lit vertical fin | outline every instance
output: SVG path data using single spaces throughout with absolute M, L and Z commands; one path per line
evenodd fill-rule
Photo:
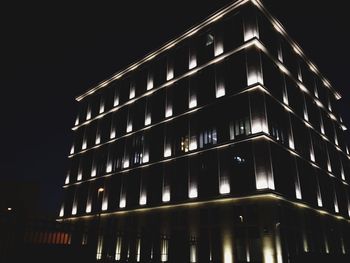
M 74 148 L 74 143 L 71 147 L 70 154 L 74 154 L 75 149 Z
M 66 186 L 68 183 L 69 185 L 70 179 L 70 173 L 67 173 L 65 181 Z
M 99 234 L 97 244 L 96 258 L 97 260 L 101 260 L 102 258 L 103 241 L 103 235 L 101 234 Z

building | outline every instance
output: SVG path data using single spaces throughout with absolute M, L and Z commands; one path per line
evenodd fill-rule
M 64 186 L 65 196 L 59 215 L 60 220 L 75 222 L 87 228 L 80 239 L 95 250 L 97 261 L 120 262 L 266 262 L 308 262 L 312 259 L 344 259 L 350 254 L 350 156 L 344 133 L 346 127 L 337 109 L 337 102 L 341 96 L 305 55 L 300 46 L 289 37 L 284 28 L 266 9 L 260 1 L 238 0 L 218 11 L 200 24 L 78 97 L 79 110 L 73 130 L 75 137 L 69 157 L 70 167 Z

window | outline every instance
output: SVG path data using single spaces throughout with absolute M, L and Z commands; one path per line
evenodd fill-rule
M 122 244 L 122 237 L 118 235 L 116 241 L 115 255 L 115 259 L 116 261 L 120 261 L 121 260 Z
M 206 131 L 201 131 L 199 134 L 199 147 L 202 148 L 207 147 L 205 146 L 213 145 L 217 144 L 217 133 L 216 128 L 211 128 L 213 129 L 204 130 Z
M 162 236 L 161 239 L 161 251 L 160 256 L 161 262 L 167 262 L 168 260 L 168 247 L 169 241 L 167 237 L 166 236 Z
M 101 260 L 102 258 L 103 241 L 103 235 L 101 234 L 99 234 L 97 243 L 97 247 L 96 258 L 97 260 Z
M 250 121 L 248 117 L 240 119 L 231 121 L 230 124 L 230 139 L 233 140 L 238 138 L 238 139 L 243 136 L 247 136 L 247 135 L 251 134 L 251 128 Z

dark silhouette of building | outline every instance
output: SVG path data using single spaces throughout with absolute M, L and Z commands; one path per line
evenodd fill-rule
M 75 139 L 69 156 L 70 166 L 64 185 L 65 196 L 60 212 L 60 220 L 74 223 L 86 230 L 81 237 L 81 242 L 93 248 L 97 260 L 112 262 L 263 262 L 267 263 L 298 262 L 317 260 L 346 260 L 350 252 L 350 170 L 349 151 L 344 134 L 346 127 L 337 109 L 337 102 L 341 96 L 305 55 L 299 45 L 290 38 L 283 27 L 265 8 L 260 1 L 238 0 L 218 11 L 200 24 L 78 97 L 79 111 L 73 128 Z

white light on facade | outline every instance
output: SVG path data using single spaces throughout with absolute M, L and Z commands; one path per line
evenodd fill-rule
M 76 118 L 75 122 L 75 126 L 79 125 L 79 114 Z
M 126 199 L 124 195 L 123 195 L 120 200 L 119 205 L 120 208 L 125 208 L 126 206 Z
M 77 213 L 77 206 L 75 200 L 74 203 L 72 207 L 72 215 L 76 215 Z
M 86 116 L 86 120 L 92 119 L 91 118 L 91 112 L 90 107 L 87 111 Z
M 323 121 L 321 117 L 320 125 L 320 129 L 322 134 L 325 135 L 325 131 Z
M 224 51 L 224 48 L 222 39 L 215 38 L 214 46 L 215 44 L 214 51 L 214 55 L 217 56 L 221 55 Z
M 189 148 L 190 151 L 198 149 L 197 148 L 197 140 L 196 136 L 191 136 Z
M 91 177 L 95 177 L 97 172 L 96 169 L 96 168 L 94 165 L 91 170 Z
M 141 193 L 139 201 L 139 204 L 142 206 L 147 204 L 147 199 L 146 192 L 145 191 Z
M 113 102 L 113 106 L 115 107 L 119 105 L 119 96 L 115 95 Z
M 126 132 L 128 133 L 132 131 L 133 127 L 132 122 L 129 122 L 127 126 Z
M 197 60 L 195 54 L 191 54 L 190 56 L 189 63 L 189 69 L 192 69 L 196 67 L 197 65 Z
M 190 248 L 190 263 L 196 263 L 197 261 L 197 248 L 195 243 L 191 243 Z
M 164 157 L 166 158 L 171 156 L 171 148 L 168 146 L 167 146 L 164 151 Z
M 302 199 L 301 189 L 300 188 L 300 184 L 298 180 L 295 184 L 295 190 L 296 198 L 300 200 Z
M 60 209 L 59 217 L 63 217 L 64 215 L 64 205 L 62 205 Z
M 116 136 L 116 132 L 115 128 L 112 128 L 110 134 L 110 139 L 114 139 Z
M 346 181 L 344 180 L 347 180 L 345 178 L 345 174 L 343 166 L 343 164 L 341 164 L 341 176 L 342 180 Z
M 91 200 L 89 200 L 86 205 L 86 211 L 85 209 L 86 213 L 91 213 L 92 209 L 91 202 Z
M 99 111 L 100 114 L 104 112 L 105 108 L 104 102 L 102 101 L 101 100 Z
M 150 77 L 147 82 L 147 90 L 151 90 L 154 86 L 153 78 L 151 77 Z
M 248 74 L 247 82 L 248 86 L 250 86 L 256 84 L 263 83 L 263 79 L 261 74 L 262 73 L 257 70 L 254 70 L 252 68 Z
M 166 77 L 167 81 L 168 81 L 174 78 L 174 70 L 172 66 L 168 65 L 167 72 L 167 79 Z
M 135 87 L 133 86 L 130 87 L 129 99 L 133 99 L 135 96 Z
M 96 145 L 100 144 L 101 140 L 100 134 L 97 134 L 96 136 L 95 143 Z
M 145 123 L 144 121 L 145 126 L 147 126 L 151 124 L 151 115 L 149 114 L 148 113 L 145 117 Z
M 74 154 L 74 149 L 75 151 L 74 146 L 74 145 L 71 146 L 70 154 Z
M 315 162 L 315 157 L 313 148 L 311 145 L 310 154 L 310 160 L 313 162 Z
M 110 160 L 107 164 L 106 169 L 106 173 L 108 173 L 112 172 L 112 163 Z
M 293 150 L 295 150 L 295 147 L 294 140 L 291 135 L 290 137 L 289 135 L 289 148 Z
M 162 202 L 169 202 L 170 200 L 170 191 L 169 187 L 163 187 Z
M 172 106 L 170 105 L 168 105 L 166 109 L 165 116 L 167 118 L 172 116 L 173 114 Z
M 87 143 L 86 139 L 84 139 L 82 145 L 82 150 L 83 150 L 87 148 Z
M 320 189 L 318 189 L 317 196 L 317 203 L 319 207 L 322 207 L 323 205 L 322 199 L 320 191 Z
M 164 238 L 162 238 L 161 243 L 161 262 L 167 262 L 168 260 L 168 239 Z
M 68 172 L 66 176 L 65 183 L 66 185 L 69 184 L 70 180 L 70 175 Z
M 220 181 L 219 193 L 222 194 L 229 194 L 230 192 L 230 187 L 229 183 L 225 180 L 224 179 L 221 183 Z
M 101 207 L 102 211 L 106 211 L 108 208 L 108 198 L 106 197 L 104 197 L 104 199 L 102 203 L 102 209 Z
M 288 95 L 285 89 L 283 92 L 283 103 L 287 105 L 289 105 Z
M 257 24 L 253 24 L 247 25 L 246 23 L 244 30 L 244 41 L 246 42 L 254 38 L 259 38 L 259 34 L 258 29 L 256 25 Z
M 96 258 L 97 260 L 101 260 L 102 258 L 103 241 L 103 235 L 100 234 L 98 238 L 97 245 Z
M 197 185 L 192 184 L 189 189 L 189 198 L 197 198 L 198 196 L 198 192 Z
M 123 164 L 123 168 L 128 168 L 129 166 L 129 160 L 127 159 L 128 160 L 124 160 Z
M 349 156 L 349 150 L 347 145 L 346 148 L 346 152 Z
M 331 164 L 329 159 L 328 157 L 327 164 L 327 168 L 328 172 L 332 172 Z
M 195 95 L 192 95 L 190 98 L 189 103 L 189 107 L 190 109 L 196 107 L 197 105 L 197 99 Z
M 79 170 L 77 176 L 77 181 L 81 181 L 82 179 L 82 172 L 83 171 Z
M 122 237 L 120 236 L 118 236 L 116 242 L 115 258 L 116 261 L 119 261 L 121 258 L 122 242 Z
M 334 195 L 334 207 L 335 213 L 339 213 L 339 209 L 337 197 L 336 192 Z
M 219 98 L 225 96 L 225 87 L 223 82 L 222 81 L 218 83 L 216 89 L 216 98 Z
M 144 152 L 143 155 L 142 159 L 142 163 L 148 163 L 149 161 L 149 153 L 148 152 Z

